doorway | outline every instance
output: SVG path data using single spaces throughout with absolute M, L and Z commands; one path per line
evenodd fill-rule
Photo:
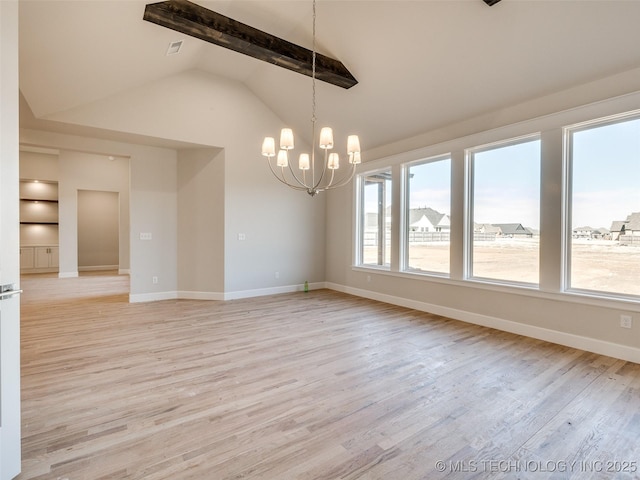
M 120 209 L 118 192 L 87 190 L 78 190 L 77 205 L 77 221 L 78 271 L 118 270 L 119 266 Z

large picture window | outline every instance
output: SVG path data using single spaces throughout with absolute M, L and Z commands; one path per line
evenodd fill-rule
M 359 246 L 360 256 L 359 263 L 364 266 L 390 267 L 391 221 L 392 184 L 391 179 L 391 169 L 360 176 L 360 223 Z
M 569 200 L 570 236 L 568 287 L 572 289 L 588 290 L 621 295 L 640 295 L 640 190 L 640 116 L 620 120 L 595 123 L 586 126 L 568 129 Z
M 537 284 L 539 280 L 539 230 L 540 208 L 540 139 L 531 139 L 469 151 L 470 204 L 469 243 L 469 277 L 488 279 L 504 282 Z
M 405 270 L 415 272 L 428 272 L 448 275 L 450 271 L 450 215 L 451 193 L 451 161 L 449 157 L 442 157 L 416 163 L 410 164 L 405 167 L 406 183 L 406 201 L 404 241 L 405 249 Z

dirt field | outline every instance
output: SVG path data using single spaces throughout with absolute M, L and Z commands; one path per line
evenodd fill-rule
M 640 246 L 623 246 L 614 241 L 598 240 L 572 240 L 572 261 L 571 284 L 572 288 L 623 294 L 640 295 Z M 489 242 L 477 242 L 474 246 L 474 276 L 510 281 L 535 283 L 539 282 L 538 269 L 539 259 L 537 238 L 526 240 L 508 240 Z M 448 272 L 449 258 L 449 248 L 447 244 L 436 243 L 431 244 L 411 245 L 409 265 L 413 268 L 436 272 Z M 375 261 L 376 247 L 368 247 L 365 251 L 365 261 Z

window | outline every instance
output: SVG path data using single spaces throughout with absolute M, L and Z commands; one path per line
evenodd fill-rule
M 592 123 L 586 126 L 567 129 L 569 176 L 569 216 L 570 235 L 569 248 L 568 288 L 587 290 L 623 295 L 640 295 L 640 191 L 640 115 L 635 117 Z
M 377 266 L 390 267 L 391 220 L 391 169 L 372 173 L 364 174 L 359 177 L 360 203 L 359 256 L 359 264 L 366 266 Z
M 404 232 L 405 258 L 405 271 L 424 271 L 449 275 L 450 269 L 450 214 L 451 192 L 451 161 L 449 157 L 442 157 L 408 165 L 405 169 L 406 195 L 405 227 Z
M 468 235 L 469 251 L 468 276 L 507 282 L 538 284 L 539 280 L 540 161 L 540 141 L 536 136 L 535 140 L 516 141 L 469 152 L 469 176 L 470 194 Z

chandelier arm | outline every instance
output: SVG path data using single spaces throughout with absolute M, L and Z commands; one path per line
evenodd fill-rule
M 331 176 L 329 181 L 327 184 L 325 189 L 331 187 L 331 186 L 333 183 L 335 175 L 335 169 L 331 169 Z
M 300 187 L 296 185 L 290 183 L 285 179 L 284 174 L 284 167 L 280 167 L 282 168 L 282 177 L 279 176 L 274 169 L 269 158 L 268 160 L 268 164 L 271 171 L 274 177 L 279 181 L 285 185 L 293 189 L 298 190 L 305 191 L 308 189 L 305 187 Z
M 311 181 L 311 183 L 312 187 L 315 183 L 315 151 L 313 141 L 314 143 L 315 133 L 315 120 L 313 120 L 312 123 L 313 124 L 312 128 L 313 134 L 312 132 L 311 152 L 310 159 Z
M 356 165 L 352 163 L 351 168 L 351 173 L 347 176 L 334 185 L 330 185 L 325 188 L 325 190 L 341 187 L 345 185 L 350 182 L 353 178 L 355 174 L 356 170 Z
M 288 164 L 290 172 L 298 184 L 306 190 L 306 189 L 310 188 L 306 183 L 305 181 L 300 181 L 300 180 L 295 173 L 291 164 L 291 162 L 288 163 Z M 283 174 L 283 179 L 284 177 L 284 172 Z

